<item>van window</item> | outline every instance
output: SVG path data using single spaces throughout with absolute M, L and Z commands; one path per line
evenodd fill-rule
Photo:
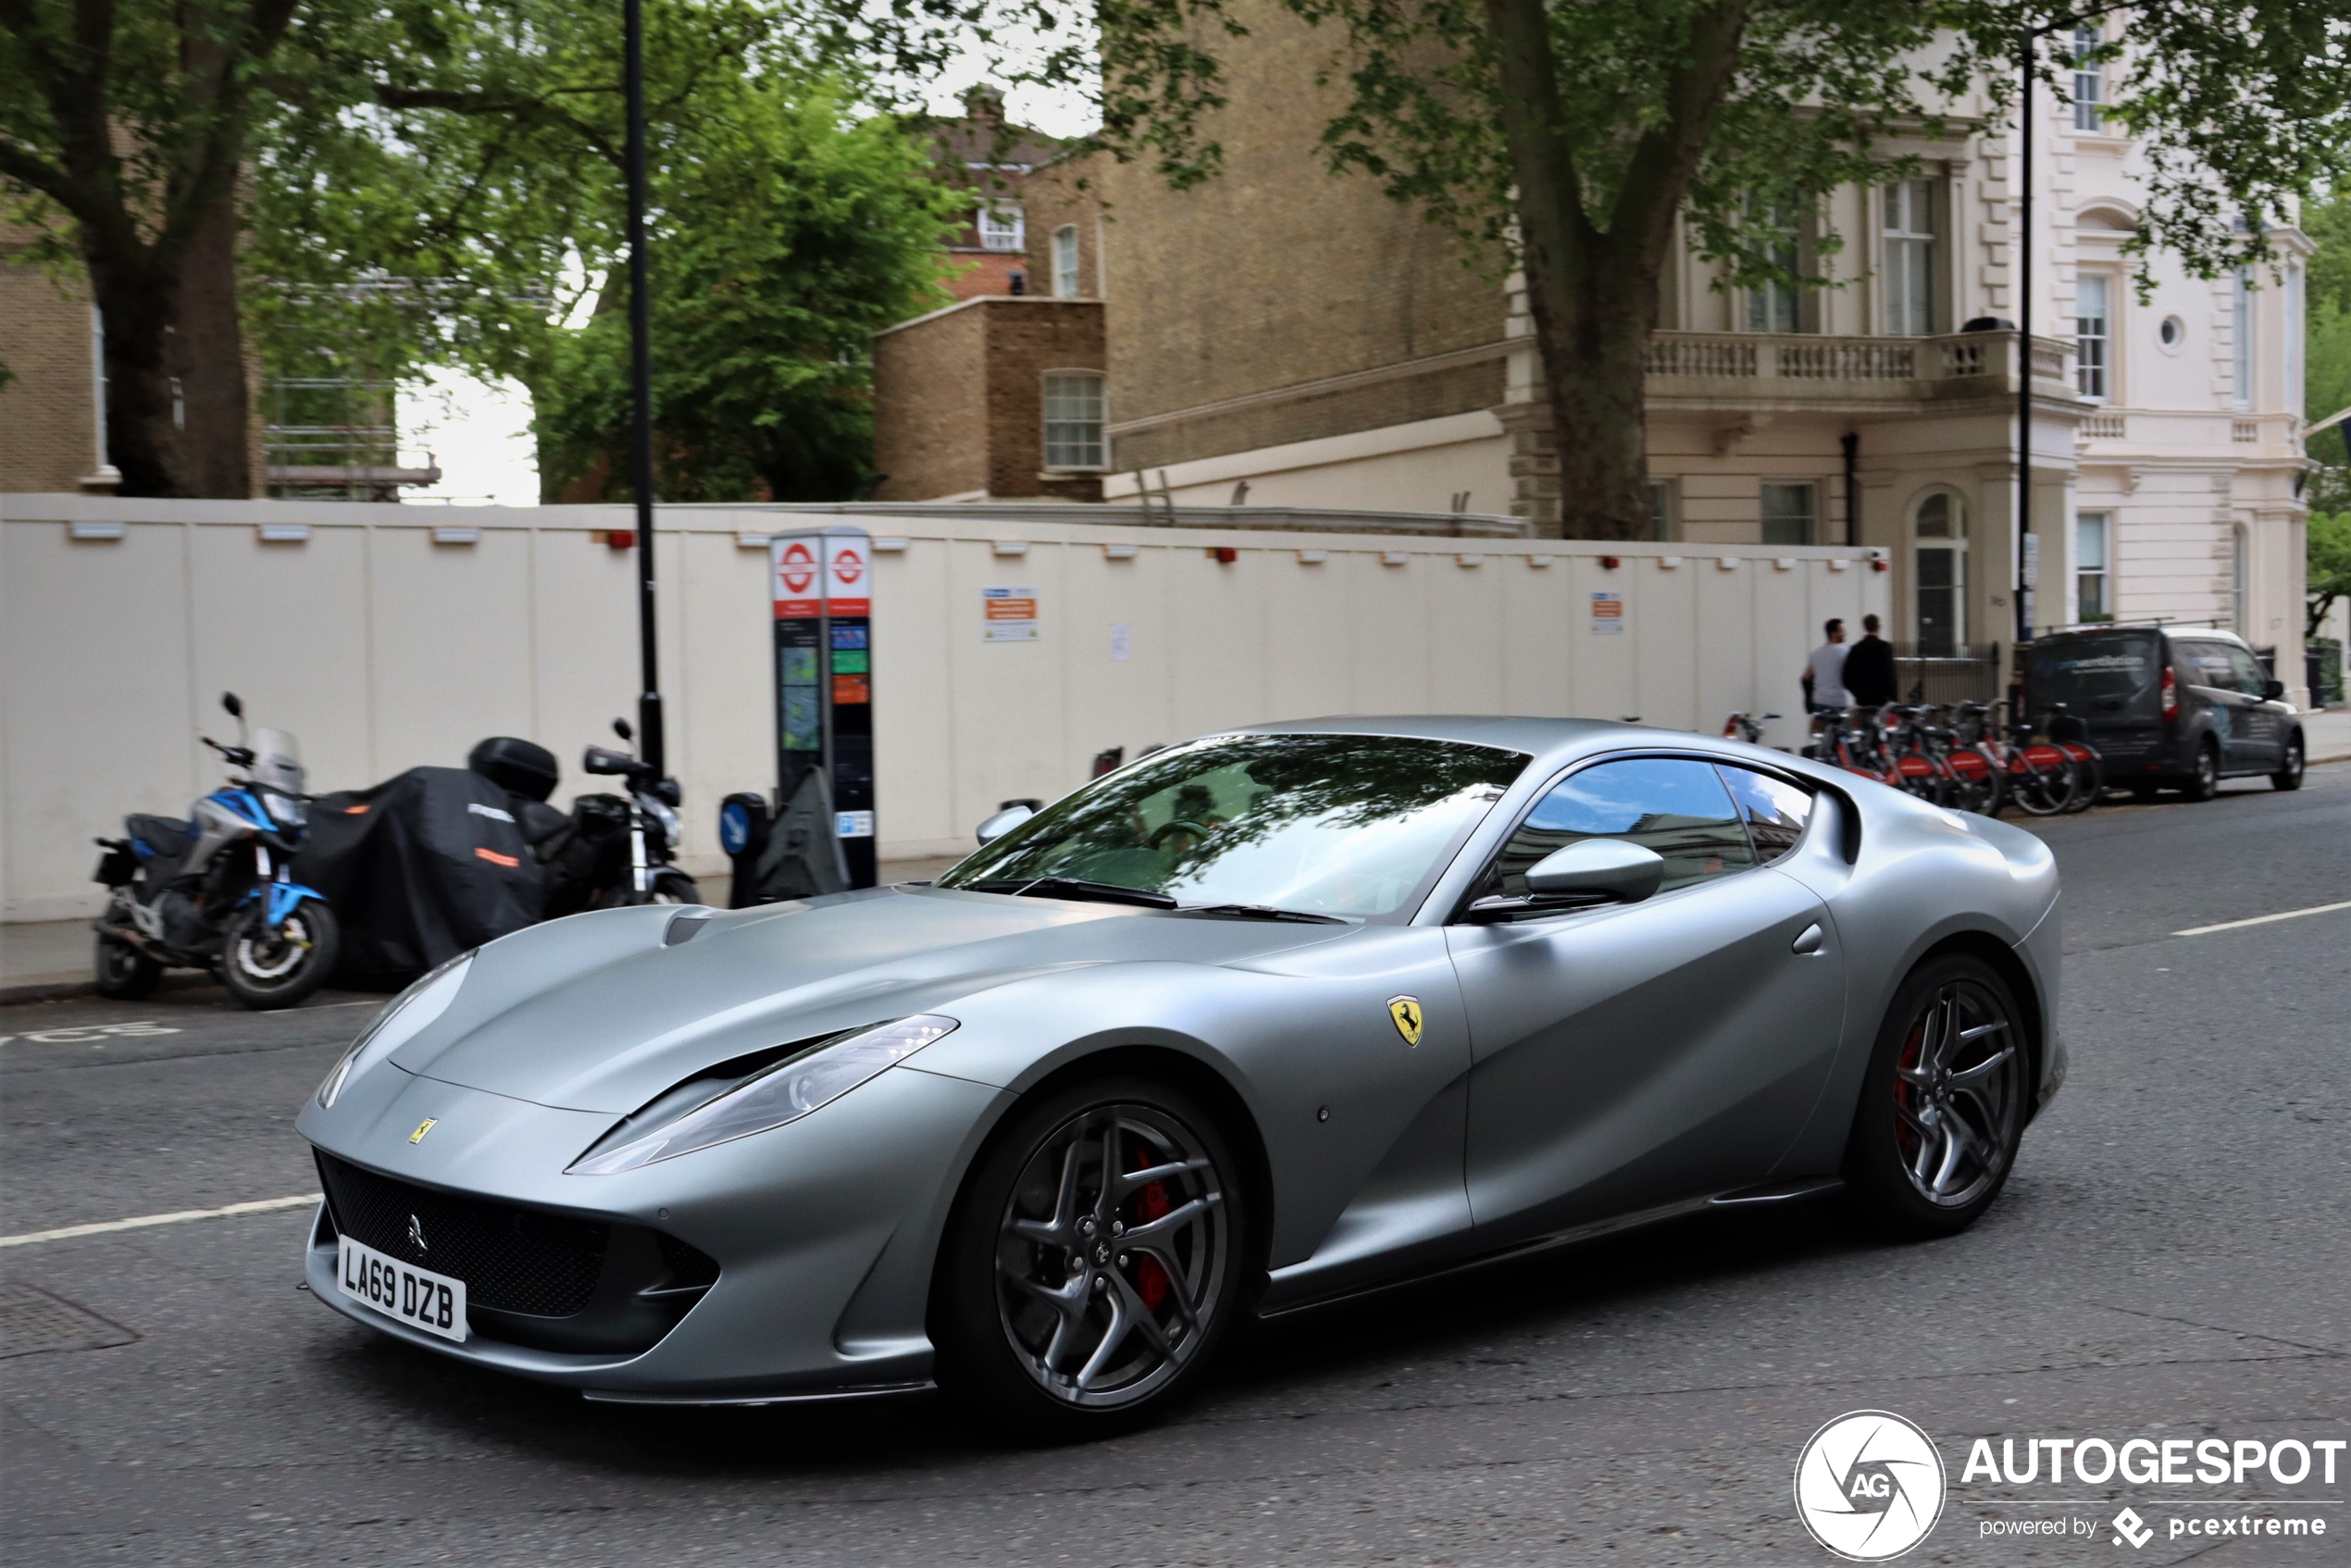
M 2232 656 L 2235 651 L 2228 644 L 2183 640 L 2174 644 L 2180 665 L 2180 678 L 2196 685 L 2226 691 L 2240 690 L 2237 675 Z
M 2121 699 L 2124 706 L 2152 693 L 2159 683 L 2163 662 L 2161 643 L 2152 632 L 2055 640 L 2034 646 L 2028 667 L 2030 701 L 2037 712 L 2062 702 L 2077 716 L 2090 712 L 2100 699 Z

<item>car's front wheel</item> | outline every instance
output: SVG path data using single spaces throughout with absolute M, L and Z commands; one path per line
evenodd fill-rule
M 1905 980 L 1884 1021 L 1866 1076 L 1847 1159 L 1847 1190 L 1869 1217 L 1894 1234 L 1919 1238 L 1952 1234 L 1973 1223 L 1994 1201 L 2010 1172 L 2027 1116 L 2032 1088 L 2029 1050 L 2019 1010 L 2002 977 L 1981 958 L 1948 953 L 1922 964 Z
M 2306 760 L 2305 745 L 2302 737 L 2297 734 L 2289 739 L 2280 770 L 2270 777 L 2274 790 L 2281 791 L 2289 791 L 2300 789 L 2303 782 Z
M 1238 1310 L 1248 1219 L 1232 1152 L 1213 1121 L 1186 1094 L 1150 1080 L 1120 1076 L 1075 1085 L 1019 1112 L 968 1179 L 943 1246 L 931 1324 L 945 1389 L 1026 1437 L 1058 1439 L 1112 1435 L 1152 1419 L 1193 1384 Z

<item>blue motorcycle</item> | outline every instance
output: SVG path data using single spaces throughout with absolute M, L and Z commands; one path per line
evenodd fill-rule
M 294 1006 L 317 989 L 336 966 L 341 937 L 334 914 L 321 894 L 291 879 L 289 869 L 306 828 L 305 774 L 293 737 L 267 728 L 248 738 L 240 699 L 228 692 L 221 705 L 239 724 L 239 744 L 204 741 L 243 775 L 192 805 L 192 821 L 141 814 L 125 817 L 125 839 L 96 840 L 106 852 L 93 877 L 110 890 L 106 910 L 94 923 L 96 979 L 103 996 L 133 1000 L 151 993 L 168 966 L 212 971 L 243 1006 L 259 1011 Z

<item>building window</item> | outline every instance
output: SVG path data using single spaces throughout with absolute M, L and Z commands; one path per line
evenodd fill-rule
M 1933 301 L 1935 263 L 1934 182 L 1927 180 L 1899 180 L 1885 188 L 1885 330 L 1890 335 L 1924 336 L 1936 330 Z
M 2102 130 L 2102 106 L 2105 100 L 2104 64 L 2095 56 L 2105 42 L 2096 25 L 2077 26 L 2074 36 L 2075 61 L 2073 73 L 2074 129 L 2079 132 L 2097 133 Z
M 2233 305 L 2233 402 L 2238 409 L 2250 409 L 2253 404 L 2253 333 L 2252 280 L 2249 268 L 2239 268 L 2235 274 Z
M 1797 285 L 1785 280 L 1754 284 L 1748 291 L 1748 328 L 1752 331 L 1791 333 L 1800 331 L 1801 302 Z M 1794 274 L 1799 268 L 1802 248 L 1797 209 L 1791 202 L 1766 206 L 1759 205 L 1750 211 L 1750 221 L 1761 230 L 1761 249 L 1770 261 Z
M 1760 485 L 1761 542 L 1767 545 L 1810 545 L 1814 542 L 1817 515 L 1816 500 L 1817 487 L 1810 483 L 1765 482 Z
M 1053 231 L 1051 253 L 1051 293 L 1054 298 L 1073 299 L 1080 296 L 1078 235 L 1075 225 L 1065 225 Z
M 1963 499 L 1947 492 L 1936 492 L 1921 500 L 1914 516 L 1913 584 L 1918 653 L 1923 657 L 1951 657 L 1959 653 L 1965 635 L 1967 514 Z
M 1024 211 L 1018 203 L 996 201 L 983 204 L 977 212 L 977 226 L 982 249 L 992 252 L 1020 252 L 1026 247 Z
M 2232 628 L 2241 637 L 2249 637 L 2248 597 L 2249 575 L 2249 542 L 2246 529 L 2242 525 L 2232 529 L 2232 564 L 2231 607 Z
M 2102 274 L 2085 273 L 2079 275 L 2076 287 L 2077 392 L 2084 397 L 2104 402 L 2109 395 L 2111 329 L 2109 280 Z
M 1665 479 L 1650 479 L 1648 484 L 1650 514 L 1650 538 L 1661 541 L 1671 541 L 1677 537 L 1673 516 L 1672 481 Z
M 1044 460 L 1047 469 L 1099 469 L 1104 467 L 1103 431 L 1104 417 L 1103 376 L 1096 373 L 1061 372 L 1045 375 L 1043 381 Z
M 2075 615 L 2077 623 L 2096 623 L 2113 620 L 2109 571 L 2109 544 L 2110 515 L 2102 511 L 2087 511 L 2077 514 L 2075 564 Z

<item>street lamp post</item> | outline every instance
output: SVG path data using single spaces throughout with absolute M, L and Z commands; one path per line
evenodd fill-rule
M 2019 315 L 2017 490 L 2013 595 L 2015 641 L 2021 643 L 2031 639 L 2031 591 L 2027 585 L 2028 539 L 2031 531 L 2033 330 L 2032 268 L 2033 243 L 2033 69 L 2038 34 L 2029 30 L 2021 40 L 2020 113 L 2020 220 L 2016 256 L 2016 282 Z
M 659 778 L 666 774 L 665 735 L 658 676 L 650 349 L 648 255 L 646 234 L 647 187 L 642 0 L 625 0 L 625 50 L 626 141 L 632 410 L 631 472 L 635 498 L 641 683 L 638 726 L 641 760 Z

